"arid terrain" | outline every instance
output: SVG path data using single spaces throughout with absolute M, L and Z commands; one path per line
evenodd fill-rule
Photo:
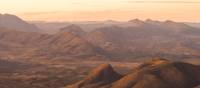
M 72 85 L 67 86 L 66 88 L 193 88 L 199 85 L 200 81 L 200 67 L 190 64 L 182 62 L 172 62 L 162 58 L 155 58 L 153 59 L 145 62 L 134 68 L 130 73 L 123 75 L 122 75 L 115 71 L 114 70 L 110 64 L 103 64 L 99 66 L 90 72 L 88 76 L 87 76 L 81 81 Z
M 67 22 L 59 23 L 27 22 L 14 15 L 6 14 L 0 14 L 0 88 L 65 88 L 63 87 L 72 88 L 148 88 L 193 88 L 200 85 L 200 78 L 199 80 L 200 72 L 199 68 L 200 62 L 200 28 L 186 23 L 170 21 L 157 21 L 149 19 L 145 21 L 135 19 L 125 22 L 112 21 L 98 22 L 77 22 L 73 23 Z M 156 57 L 161 57 L 167 60 L 161 59 L 151 60 Z M 91 73 L 90 70 L 96 68 L 98 69 Z M 102 67 L 97 68 L 103 63 Z M 100 75 L 105 73 L 105 75 Z

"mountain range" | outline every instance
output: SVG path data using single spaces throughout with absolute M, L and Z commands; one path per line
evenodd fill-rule
M 87 40 L 94 44 L 95 45 L 99 46 L 105 50 L 109 51 L 111 53 L 118 53 L 115 55 L 119 55 L 123 53 L 135 53 L 140 52 L 140 54 L 144 54 L 143 53 L 151 55 L 156 54 L 173 54 L 175 53 L 181 55 L 198 55 L 199 51 L 196 45 L 197 44 L 198 46 L 196 39 L 199 39 L 200 30 L 198 28 L 194 28 L 187 25 L 181 23 L 177 23 L 172 21 L 160 22 L 149 20 L 148 20 L 144 22 L 136 20 L 134 22 L 132 21 L 134 24 L 138 23 L 138 25 L 137 26 L 125 27 L 121 27 L 117 25 L 99 28 L 87 34 Z
M 40 31 L 34 24 L 30 24 L 13 15 L 5 14 L 1 15 L 0 46 L 2 50 L 22 49 L 31 50 L 31 53 L 39 54 L 51 55 L 57 55 L 55 54 L 66 56 L 80 56 L 82 55 L 90 57 L 91 55 L 96 56 L 103 56 L 112 59 L 126 59 L 141 58 L 157 56 L 167 57 L 174 58 L 195 58 L 199 57 L 200 49 L 199 47 L 200 43 L 200 29 L 195 27 L 190 26 L 183 23 L 174 22 L 169 20 L 162 22 L 149 19 L 143 21 L 138 19 L 134 19 L 127 22 L 106 21 L 105 23 L 99 22 L 88 22 L 80 24 L 68 24 L 62 27 L 55 33 L 51 34 Z M 89 28 L 89 31 L 83 28 Z
M 168 20 L 166 21 L 159 21 L 148 19 L 144 21 L 137 19 L 133 19 L 126 22 L 120 22 L 111 20 L 99 22 L 98 21 L 80 22 L 55 22 L 51 23 L 45 22 L 28 22 L 14 15 L 8 14 L 0 14 L 0 88 L 57 88 L 61 87 L 68 88 L 198 88 L 200 81 L 200 69 L 199 65 L 200 59 L 200 28 L 196 26 L 190 25 L 188 23 L 176 22 Z M 87 73 L 90 68 L 95 68 L 91 72 Z M 158 58 L 150 59 L 153 57 L 160 57 Z

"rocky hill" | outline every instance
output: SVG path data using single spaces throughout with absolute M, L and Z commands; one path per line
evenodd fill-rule
M 194 88 L 194 87 L 199 85 L 200 83 L 200 67 L 190 64 L 182 62 L 175 62 L 169 61 L 165 59 L 159 58 L 157 58 L 152 60 L 144 62 L 144 63 L 137 67 L 133 69 L 133 71 L 123 76 L 119 75 L 117 72 L 113 71 L 112 67 L 109 65 L 101 65 L 93 70 L 86 78 L 79 82 L 73 85 L 68 86 L 65 88 Z

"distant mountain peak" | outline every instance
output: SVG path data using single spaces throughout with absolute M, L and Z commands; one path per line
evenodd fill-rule
M 106 20 L 106 22 L 112 22 L 110 23 L 115 22 L 117 21 L 114 20 Z
M 2 22 L 5 21 L 19 21 L 17 22 L 22 21 L 23 21 L 23 20 L 15 15 L 4 13 L 6 14 L 1 14 L 0 17 L 1 18 L 0 21 L 2 18 Z M 6 20 L 3 20 L 4 19 Z M 25 21 L 24 20 L 24 22 L 25 22 Z
M 82 30 L 82 28 L 80 26 L 73 24 L 70 25 L 60 29 L 60 32 L 68 32 L 78 36 L 82 36 L 86 34 L 86 32 Z
M 137 18 L 135 19 L 130 20 L 127 22 L 139 23 L 143 23 L 143 21 Z
M 2 14 L 0 15 L 7 16 L 19 18 L 15 15 L 11 15 L 13 14 L 4 13 L 6 14 Z
M 155 21 L 149 18 L 144 21 Z
M 73 29 L 71 30 L 81 29 L 78 25 L 72 24 L 71 24 L 61 29 Z
M 154 25 L 159 25 L 163 23 L 163 22 L 155 20 L 150 19 L 146 19 L 145 22 L 146 23 Z
M 165 23 L 176 23 L 174 21 L 170 20 L 166 20 Z
M 17 31 L 32 32 L 41 32 L 41 30 L 34 25 L 33 24 L 29 24 L 29 23 L 14 15 L 10 14 L 1 14 L 0 17 L 0 26 L 3 27 L 10 29 L 17 30 Z

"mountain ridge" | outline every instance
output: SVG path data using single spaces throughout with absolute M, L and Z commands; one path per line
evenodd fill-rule
M 199 85 L 200 81 L 200 77 L 199 75 L 200 71 L 200 67 L 194 65 L 181 62 L 173 62 L 166 60 L 162 58 L 157 58 L 146 62 L 142 64 L 138 67 L 133 70 L 133 72 L 129 73 L 117 80 L 110 83 L 111 84 L 98 85 L 98 83 L 94 81 L 89 84 L 85 85 L 74 86 L 74 85 L 68 86 L 65 88 L 94 88 L 89 85 L 96 85 L 95 88 L 188 88 L 192 88 Z M 93 70 L 100 68 L 98 67 Z M 82 81 L 86 81 L 88 80 L 84 80 Z

